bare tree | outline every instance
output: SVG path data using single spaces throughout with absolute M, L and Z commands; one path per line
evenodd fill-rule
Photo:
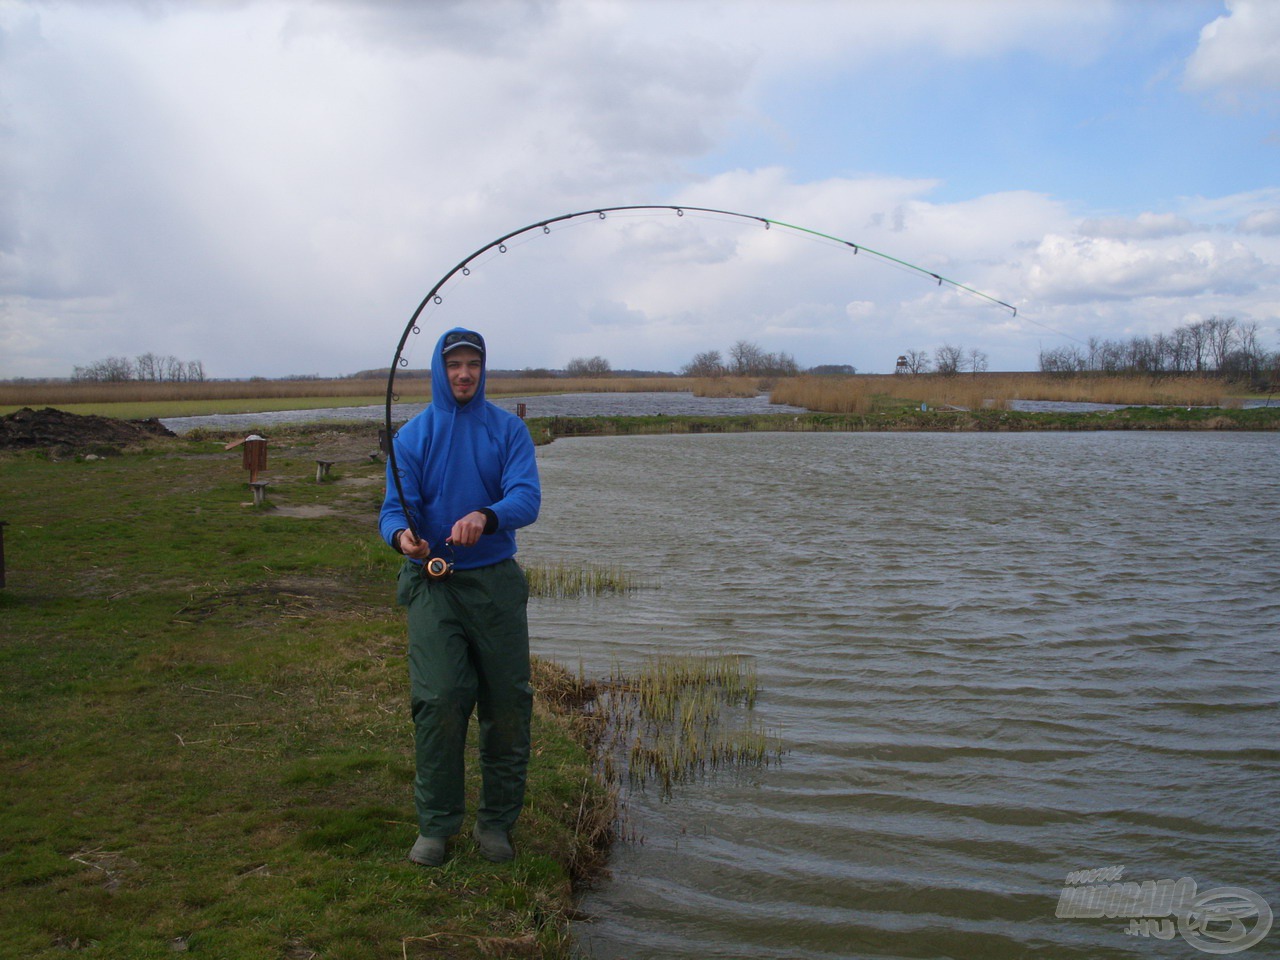
M 1111 374 L 1121 371 L 1125 365 L 1125 354 L 1126 350 L 1123 344 L 1112 341 L 1103 340 L 1098 343 L 1094 355 L 1093 370 Z
M 1187 330 L 1190 366 L 1196 373 L 1204 372 L 1208 335 L 1206 324 L 1202 321 L 1188 325 Z
M 746 376 L 758 373 L 763 365 L 764 354 L 759 345 L 747 340 L 739 340 L 729 349 L 729 368 L 731 373 L 738 376 Z
M 1149 337 L 1135 336 L 1123 341 L 1089 338 L 1087 360 L 1079 348 L 1060 348 L 1040 353 L 1040 367 L 1043 372 L 1061 373 L 1089 371 L 1113 375 L 1140 374 L 1155 376 L 1174 374 L 1216 375 L 1223 378 L 1257 377 L 1269 364 L 1269 355 L 1259 340 L 1257 322 L 1241 323 L 1234 317 L 1213 317 L 1175 328 L 1170 334 L 1158 333 Z
M 983 351 L 976 347 L 970 349 L 968 353 L 968 363 L 971 373 L 975 375 L 985 372 L 988 368 L 988 355 Z
M 1158 333 L 1151 339 L 1149 355 L 1152 373 L 1160 374 L 1164 372 L 1171 353 L 1170 342 L 1170 337 L 1162 333 Z
M 794 357 L 782 351 L 781 353 L 767 353 L 762 356 L 760 369 L 756 373 L 762 376 L 778 377 L 793 376 L 799 374 L 799 366 Z
M 935 349 L 934 360 L 936 372 L 943 376 L 954 376 L 960 371 L 964 356 L 963 348 L 946 344 Z
M 600 356 L 596 356 L 589 358 L 574 358 L 569 361 L 565 369 L 566 374 L 573 377 L 596 378 L 609 376 L 612 372 L 611 366 L 608 360 Z
M 692 377 L 713 378 L 725 375 L 727 370 L 718 350 L 711 350 L 697 354 L 690 363 L 681 368 L 684 375 Z
M 74 366 L 73 379 L 100 382 L 121 382 L 137 380 L 160 381 L 205 380 L 202 362 L 198 361 L 182 361 L 172 355 L 165 357 L 149 352 L 132 359 L 124 357 L 110 357 L 82 366 Z
M 1207 345 L 1210 360 L 1215 370 L 1222 370 L 1225 365 L 1226 358 L 1232 351 L 1236 338 L 1237 320 L 1233 317 L 1224 317 L 1214 316 L 1205 321 Z
M 1099 337 L 1092 336 L 1088 338 L 1087 347 L 1088 352 L 1087 365 L 1087 370 L 1092 371 L 1096 371 L 1100 369 L 1100 358 L 1099 354 L 1101 341 Z
M 931 365 L 931 360 L 927 352 L 923 350 L 911 349 L 901 356 L 901 365 L 906 373 L 912 375 L 927 373 Z
M 1086 367 L 1087 359 L 1077 346 L 1063 346 L 1046 351 L 1042 349 L 1039 355 L 1039 363 L 1040 371 L 1044 373 L 1062 376 L 1071 376 L 1082 372 Z
M 1157 365 L 1153 358 L 1153 346 L 1152 341 L 1145 337 L 1135 336 L 1127 343 L 1127 356 L 1124 364 L 1129 370 L 1147 373 L 1152 371 Z
M 136 379 L 140 380 L 153 381 L 161 378 L 160 359 L 155 353 L 147 352 L 135 358 Z

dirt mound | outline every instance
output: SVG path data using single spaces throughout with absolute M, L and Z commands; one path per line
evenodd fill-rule
M 108 417 L 75 415 L 51 408 L 35 411 L 29 407 L 0 418 L 0 450 L 40 447 L 51 447 L 78 450 L 96 447 L 120 447 L 145 440 L 176 435 L 157 420 L 122 420 Z

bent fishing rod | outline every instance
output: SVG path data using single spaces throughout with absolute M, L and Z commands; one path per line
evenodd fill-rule
M 1019 312 L 1015 306 L 920 266 L 851 241 L 812 229 L 760 216 L 713 208 L 673 205 L 624 205 L 596 208 L 557 216 L 533 223 L 507 233 L 479 248 L 458 263 L 438 280 L 423 298 L 407 323 L 397 345 L 389 371 L 385 403 L 385 437 L 389 471 L 405 516 L 407 527 L 415 539 L 420 539 L 419 532 L 405 500 L 400 470 L 396 462 L 392 410 L 393 404 L 398 398 L 395 392 L 396 371 L 409 365 L 403 351 L 410 337 L 420 332 L 419 319 L 427 306 L 442 303 L 441 288 L 457 275 L 467 276 L 478 259 L 495 249 L 501 254 L 508 252 L 510 240 L 540 229 L 550 235 L 552 226 L 586 218 L 607 219 L 611 213 L 668 211 L 680 218 L 689 213 L 754 222 L 763 225 L 766 230 L 776 227 L 808 235 L 852 249 L 853 254 L 865 254 L 936 281 L 938 286 L 946 285 L 1009 310 L 1015 318 Z

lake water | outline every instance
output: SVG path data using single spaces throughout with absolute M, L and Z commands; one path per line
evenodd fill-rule
M 596 393 L 496 398 L 493 403 L 515 413 L 518 403 L 525 404 L 527 417 L 642 416 L 667 415 L 734 416 L 756 414 L 805 412 L 803 408 L 770 404 L 766 393 L 750 398 L 712 398 L 698 397 L 689 392 L 637 392 L 633 393 Z M 198 427 L 210 429 L 265 429 L 276 425 L 322 421 L 365 422 L 381 425 L 385 419 L 385 406 L 360 406 L 254 413 L 165 418 L 160 421 L 175 433 L 182 434 Z M 395 424 L 405 422 L 424 408 L 426 403 L 393 404 L 392 414 Z
M 1255 433 L 1021 433 L 1017 434 L 765 434 L 560 440 L 538 451 L 545 499 L 541 520 L 522 534 L 522 559 L 617 564 L 656 585 L 626 596 L 532 603 L 534 651 L 599 678 L 652 652 L 729 651 L 753 657 L 761 686 L 755 713 L 787 746 L 782 763 L 679 787 L 669 801 L 642 790 L 630 796 L 630 823 L 643 842 L 616 845 L 609 878 L 588 893 L 574 934 L 590 958 L 1141 958 L 1201 956 L 1184 935 L 1165 943 L 1123 917 L 1055 915 L 1069 873 L 1121 867 L 1123 882 L 1194 880 L 1199 889 L 1238 887 L 1280 911 L 1280 672 L 1280 436 Z M 1280 957 L 1280 929 L 1241 956 Z

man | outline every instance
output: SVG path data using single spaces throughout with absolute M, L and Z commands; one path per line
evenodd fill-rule
M 541 497 L 533 443 L 523 421 L 485 400 L 486 347 L 480 334 L 456 327 L 441 336 L 432 358 L 432 403 L 397 432 L 393 441 L 403 504 L 388 465 L 387 490 L 380 517 L 380 535 L 407 558 L 398 576 L 397 601 L 407 608 L 412 712 L 415 728 L 415 799 L 420 834 L 408 859 L 432 867 L 444 862 L 447 839 L 459 832 L 465 811 L 464 752 L 469 719 L 474 707 L 478 715 L 482 790 L 474 833 L 483 856 L 496 863 L 514 858 L 510 834 L 522 809 L 530 747 L 531 689 L 527 619 L 528 584 L 515 560 L 515 531 L 537 519 Z

